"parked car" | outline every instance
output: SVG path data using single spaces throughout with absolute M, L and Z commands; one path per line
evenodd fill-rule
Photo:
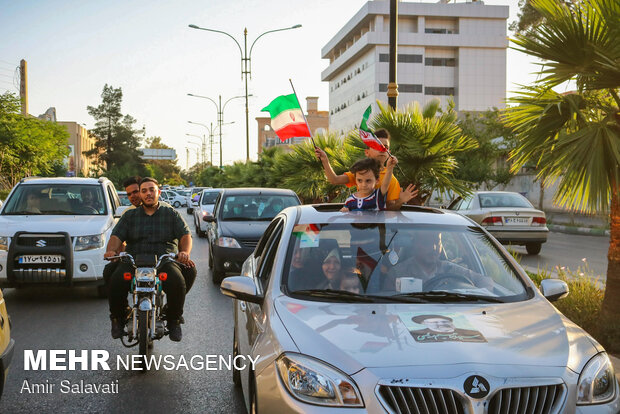
M 169 204 L 176 208 L 187 205 L 186 204 L 186 202 L 185 198 L 179 195 L 172 191 L 168 190 L 162 190 L 161 193 L 160 198 L 167 202 Z
M 244 261 L 253 251 L 269 223 L 283 208 L 300 204 L 300 200 L 292 190 L 267 188 L 234 188 L 222 190 L 215 203 L 213 215 L 204 215 L 203 220 L 211 224 L 208 229 L 209 249 L 210 256 L 209 265 L 212 269 L 212 279 L 214 283 L 220 283 L 226 272 L 239 272 Z
M 619 389 L 608 354 L 592 337 L 556 310 L 550 302 L 568 295 L 567 283 L 556 279 L 543 280 L 540 292 L 512 256 L 482 227 L 455 213 L 424 207 L 405 206 L 401 211 L 341 213 L 341 205 L 305 205 L 283 210 L 268 226 L 253 253 L 245 261 L 240 275 L 223 279 L 221 292 L 235 299 L 233 305 L 234 328 L 232 354 L 258 358 L 256 364 L 233 370 L 233 382 L 241 387 L 248 412 L 324 412 L 455 413 L 617 413 L 620 408 Z
M 206 237 L 209 225 L 203 218 L 208 215 L 213 215 L 213 211 L 216 200 L 222 189 L 205 189 L 200 194 L 197 206 L 193 211 L 194 223 L 197 235 L 200 237 Z
M 190 189 L 185 198 L 187 209 L 187 214 L 193 214 L 193 210 L 197 205 L 197 199 L 194 203 L 193 201 L 197 194 L 198 195 L 199 195 L 201 191 L 205 189 L 205 187 L 195 187 L 191 189 Z
M 498 191 L 479 191 L 464 199 L 459 197 L 450 204 L 448 209 L 470 218 L 487 229 L 497 240 L 504 244 L 524 245 L 528 253 L 535 255 L 540 252 L 542 244 L 546 242 L 549 230 L 546 225 L 546 217 L 544 212 L 534 208 L 527 198 L 518 193 Z
M 130 206 L 132 205 L 127 195 L 127 192 L 125 191 L 117 191 L 121 207 L 122 206 Z
M 6 382 L 7 377 L 14 351 L 14 341 L 11 337 L 11 325 L 9 317 L 7 313 L 6 304 L 1 289 L 0 291 L 0 400 L 2 396 L 4 385 Z
M 126 207 L 121 206 L 116 190 L 109 180 L 103 177 L 98 179 L 92 178 L 24 178 L 13 188 L 0 212 L 0 287 L 21 287 L 45 284 L 68 286 L 79 284 L 92 284 L 98 286 L 100 296 L 107 296 L 103 284 L 103 275 L 105 246 L 118 219 Z

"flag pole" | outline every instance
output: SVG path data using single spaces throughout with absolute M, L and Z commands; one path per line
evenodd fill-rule
M 289 81 L 293 90 L 294 94 L 301 111 L 303 117 L 309 132 L 312 143 L 315 148 L 317 148 L 317 146 L 313 139 L 306 117 L 303 110 L 301 106 L 297 95 L 291 79 L 289 77 Z

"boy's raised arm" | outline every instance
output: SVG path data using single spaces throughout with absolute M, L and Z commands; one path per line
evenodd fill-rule
M 398 162 L 397 157 L 391 156 L 387 162 L 385 173 L 383 179 L 381 183 L 381 187 L 380 189 L 382 194 L 386 195 L 388 191 L 389 185 L 393 175 L 393 171 L 394 167 Z
M 332 168 L 330 164 L 326 153 L 319 147 L 315 147 L 315 153 L 317 157 L 321 162 L 322 164 L 327 178 L 330 183 L 336 185 L 340 185 L 349 183 L 349 177 L 344 174 L 340 175 L 336 175 Z

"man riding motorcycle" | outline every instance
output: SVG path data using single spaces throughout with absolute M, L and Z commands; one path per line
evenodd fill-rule
M 126 241 L 126 251 L 134 257 L 138 254 L 160 255 L 178 251 L 177 260 L 185 265 L 192 265 L 190 254 L 192 247 L 192 239 L 188 225 L 176 210 L 167 204 L 159 202 L 160 189 L 155 179 L 148 177 L 141 179 L 139 186 L 142 205 L 124 213 L 112 232 L 104 257 L 118 256 L 122 245 Z M 169 276 L 162 283 L 167 296 L 167 325 L 170 339 L 178 342 L 183 338 L 180 324 L 186 292 L 186 285 L 180 266 L 172 262 L 168 262 L 159 269 Z M 127 295 L 130 288 L 130 281 L 124 280 L 124 272 L 133 272 L 132 266 L 126 263 L 120 263 L 110 278 L 109 301 L 112 337 L 118 339 L 124 334 L 127 304 Z

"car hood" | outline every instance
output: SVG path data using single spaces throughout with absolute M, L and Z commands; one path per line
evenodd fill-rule
M 79 215 L 57 215 L 53 216 L 49 215 L 5 215 L 0 217 L 0 236 L 13 236 L 17 231 L 36 232 L 57 232 L 64 231 L 69 232 L 71 236 L 78 236 L 100 234 L 107 230 L 114 222 L 112 218 L 106 215 L 97 216 Z
M 266 230 L 270 222 L 271 221 L 219 221 L 219 227 L 220 235 L 248 239 L 254 239 L 258 240 Z
M 528 366 L 567 366 L 575 372 L 580 372 L 584 364 L 597 350 L 587 334 L 555 310 L 552 305 L 539 296 L 525 302 L 501 304 L 368 304 L 332 303 L 297 300 L 286 296 L 281 296 L 275 300 L 276 311 L 301 353 L 313 356 L 339 367 L 350 374 L 367 367 L 382 367 L 444 365 L 464 363 L 483 364 L 510 364 Z M 424 314 L 444 315 L 451 318 L 455 326 L 462 329 L 452 340 L 436 342 L 437 336 L 424 330 L 424 326 L 412 323 L 412 317 Z

